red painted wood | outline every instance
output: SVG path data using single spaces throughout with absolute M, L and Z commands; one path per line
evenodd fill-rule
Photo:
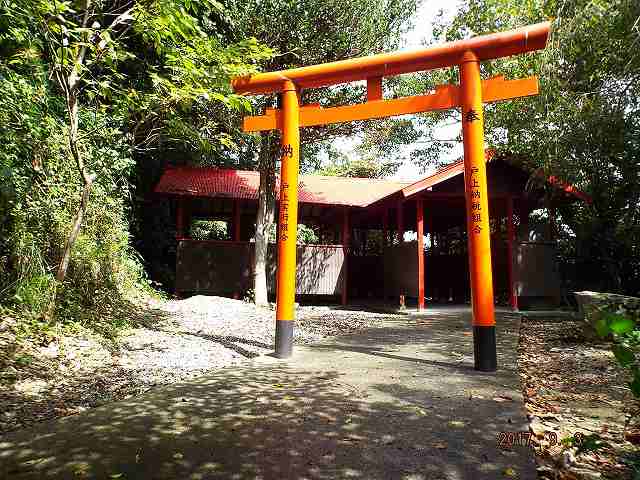
M 233 241 L 240 241 L 241 223 L 241 205 L 239 200 L 235 199 L 233 206 L 234 210 L 233 211 L 234 216 L 233 223 Z
M 346 206 L 343 211 L 343 232 L 342 236 L 343 242 L 344 262 L 343 266 L 344 272 L 343 280 L 342 297 L 342 305 L 347 305 L 348 297 L 348 251 L 350 240 L 349 210 Z
M 513 198 L 509 196 L 506 200 L 507 233 L 507 257 L 508 280 L 510 305 L 513 310 L 518 310 L 518 300 L 515 288 L 513 265 L 513 246 L 515 238 L 515 230 L 513 220 Z
M 403 243 L 404 233 L 404 225 L 403 206 L 403 202 L 398 202 L 397 209 L 397 226 L 399 241 L 399 243 Z
M 386 247 L 388 243 L 388 222 L 389 224 L 388 217 L 388 209 L 384 206 L 383 213 L 383 247 Z
M 417 244 L 418 266 L 418 310 L 423 310 L 425 305 L 424 300 L 425 287 L 424 280 L 424 210 L 423 199 L 419 197 L 416 200 L 416 212 L 417 234 Z
M 184 237 L 184 200 L 178 198 L 176 206 L 176 239 L 180 239 Z

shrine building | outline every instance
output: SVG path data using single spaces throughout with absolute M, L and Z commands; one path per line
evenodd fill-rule
M 470 299 L 469 270 L 467 250 L 463 161 L 459 160 L 416 182 L 400 182 L 395 180 L 306 175 L 300 177 L 298 222 L 314 229 L 319 243 L 297 246 L 296 294 L 300 300 L 349 303 L 382 302 L 397 304 L 401 297 L 420 308 L 431 303 L 467 303 Z M 180 294 L 209 294 L 242 298 L 253 286 L 254 237 L 260 173 L 254 171 L 185 167 L 175 167 L 165 170 L 154 192 L 169 197 L 175 213 L 177 245 L 175 290 Z M 498 159 L 486 152 L 489 199 L 489 211 L 473 213 L 489 216 L 495 304 L 506 304 L 514 308 L 542 304 L 559 304 L 562 291 L 556 256 L 554 225 L 555 209 L 560 202 L 592 201 L 587 195 L 553 177 L 541 178 L 505 159 Z M 229 240 L 192 239 L 191 226 L 194 219 L 220 220 L 228 223 Z M 269 245 L 267 268 L 269 294 L 275 295 L 276 247 Z M 530 214 L 537 209 L 545 209 L 548 225 L 541 231 L 530 228 Z M 556 190 L 550 205 L 544 193 L 550 188 Z M 280 190 L 276 180 L 275 193 Z

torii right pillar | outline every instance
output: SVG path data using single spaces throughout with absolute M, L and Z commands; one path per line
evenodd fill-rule
M 460 66 L 461 95 L 464 154 L 464 173 L 471 295 L 475 370 L 490 372 L 497 370 L 496 337 L 491 258 L 488 194 L 484 142 L 484 121 L 479 60 L 473 52 L 467 51 L 463 56 Z

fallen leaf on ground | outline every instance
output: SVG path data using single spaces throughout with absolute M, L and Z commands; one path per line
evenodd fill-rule
M 640 431 L 636 430 L 634 431 L 629 431 L 625 432 L 624 436 L 626 440 L 635 445 L 640 445 Z
M 466 425 L 466 423 L 462 421 L 452 420 L 453 421 L 450 421 L 446 424 L 450 427 L 457 428 L 464 428 Z
M 509 467 L 503 471 L 503 475 L 510 478 L 516 478 L 518 475 L 516 471 L 513 468 Z
M 498 395 L 500 396 L 493 397 L 493 400 L 497 402 L 510 402 L 514 399 L 508 396 Z

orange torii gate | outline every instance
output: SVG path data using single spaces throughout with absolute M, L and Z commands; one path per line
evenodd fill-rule
M 494 102 L 538 93 L 537 77 L 513 80 L 498 77 L 482 81 L 480 75 L 480 62 L 542 49 L 546 46 L 550 28 L 549 21 L 515 30 L 482 36 L 415 51 L 383 54 L 237 78 L 233 80 L 234 92 L 248 94 L 266 94 L 277 93 L 282 95 L 281 109 L 267 109 L 264 115 L 244 118 L 244 131 L 251 132 L 279 129 L 282 133 L 280 199 L 278 246 L 276 329 L 275 349 L 277 357 L 284 358 L 292 355 L 295 288 L 299 153 L 299 128 L 455 108 L 461 108 L 463 133 L 465 190 L 473 321 L 475 369 L 483 371 L 495 371 L 497 367 L 494 306 L 492 276 L 487 182 L 484 152 L 484 125 L 483 102 Z M 436 87 L 434 93 L 397 99 L 383 100 L 382 78 L 385 77 L 457 65 L 460 70 L 460 85 L 445 85 Z M 367 80 L 367 101 L 360 104 L 326 108 L 316 105 L 300 106 L 299 93 L 301 89 L 322 87 L 360 80 Z M 419 292 L 419 307 L 424 306 L 424 292 Z

